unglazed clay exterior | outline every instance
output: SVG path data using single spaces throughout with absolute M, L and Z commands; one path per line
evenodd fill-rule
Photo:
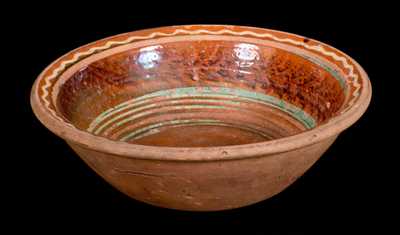
M 31 103 L 35 114 L 44 125 L 67 142 L 88 165 L 117 189 L 138 200 L 163 207 L 185 210 L 204 211 L 221 210 L 245 206 L 268 198 L 282 191 L 304 173 L 327 149 L 340 133 L 360 118 L 368 106 L 371 96 L 371 86 L 365 72 L 353 59 L 334 48 L 314 40 L 283 32 L 251 27 L 215 25 L 192 25 L 167 27 L 144 30 L 118 35 L 86 45 L 68 53 L 54 62 L 41 73 L 32 88 Z

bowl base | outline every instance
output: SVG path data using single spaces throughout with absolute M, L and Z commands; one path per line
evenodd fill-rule
M 183 126 L 174 126 L 165 128 L 161 131 L 149 134 L 131 142 L 132 143 L 145 145 L 177 147 L 192 147 L 215 146 L 221 146 L 245 144 L 253 143 L 270 140 L 267 136 L 254 130 L 239 126 L 230 126 L 229 124 L 219 123 L 211 124 L 201 123 L 189 124 Z

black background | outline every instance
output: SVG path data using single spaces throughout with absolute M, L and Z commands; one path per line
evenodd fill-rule
M 18 127 L 12 129 L 10 145 L 12 163 L 2 165 L 10 172 L 5 179 L 10 186 L 11 199 L 5 203 L 12 208 L 8 217 L 17 224 L 16 229 L 26 226 L 30 229 L 50 230 L 50 225 L 56 225 L 58 229 L 75 228 L 79 225 L 86 225 L 89 229 L 126 228 L 133 232 L 143 229 L 146 233 L 157 230 L 165 233 L 181 231 L 188 233 L 203 231 L 216 232 L 215 227 L 231 232 L 246 231 L 250 233 L 290 233 L 300 234 L 311 232 L 324 233 L 338 229 L 345 231 L 349 228 L 356 231 L 373 229 L 386 230 L 398 220 L 396 198 L 393 188 L 398 187 L 394 160 L 399 155 L 392 150 L 397 138 L 389 135 L 395 133 L 397 128 L 391 120 L 393 106 L 390 98 L 395 96 L 396 80 L 400 79 L 394 72 L 398 69 L 390 63 L 395 49 L 391 41 L 395 36 L 394 16 L 389 6 L 365 5 L 351 6 L 331 2 L 327 4 L 303 2 L 298 5 L 286 3 L 282 6 L 237 1 L 223 4 L 184 1 L 179 9 L 169 3 L 151 2 L 143 6 L 133 2 L 124 1 L 119 3 L 108 2 L 105 7 L 98 7 L 101 3 L 85 6 L 81 3 L 61 2 L 47 3 L 47 7 L 36 5 L 10 8 L 12 17 L 3 20 L 9 30 L 5 37 L 7 47 L 12 50 L 8 57 L 11 62 L 6 69 L 14 72 L 6 78 L 14 84 L 12 109 L 15 113 L 10 122 Z M 59 138 L 42 126 L 32 113 L 29 102 L 30 89 L 38 74 L 51 62 L 72 49 L 95 40 L 120 33 L 153 27 L 184 24 L 214 24 L 255 25 L 295 33 L 325 42 L 345 52 L 359 62 L 369 74 L 373 89 L 373 97 L 370 107 L 359 121 L 343 133 L 332 146 L 310 170 L 286 190 L 270 199 L 247 207 L 228 211 L 200 213 L 178 211 L 154 207 L 131 199 L 114 189 L 98 176 Z M 299 6 L 314 5 L 314 9 Z

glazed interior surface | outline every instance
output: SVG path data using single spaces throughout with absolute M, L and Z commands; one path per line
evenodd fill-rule
M 57 99 L 58 109 L 64 117 L 78 128 L 109 139 L 145 145 L 183 147 L 199 147 L 233 145 L 260 142 L 290 136 L 315 127 L 333 117 L 341 107 L 345 99 L 345 87 L 338 77 L 330 70 L 310 58 L 268 46 L 230 41 L 206 40 L 171 42 L 132 49 L 100 59 L 81 69 L 65 82 L 60 89 Z

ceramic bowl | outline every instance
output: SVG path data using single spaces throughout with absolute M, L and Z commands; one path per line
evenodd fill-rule
M 88 44 L 70 52 L 55 61 L 42 72 L 34 83 L 31 95 L 31 104 L 38 119 L 50 130 L 65 140 L 78 155 L 96 172 L 117 189 L 135 199 L 158 206 L 184 210 L 205 211 L 220 210 L 240 207 L 264 200 L 282 191 L 304 173 L 327 149 L 341 132 L 357 121 L 367 108 L 371 97 L 371 85 L 364 70 L 351 58 L 339 50 L 317 41 L 293 34 L 267 29 L 237 26 L 208 25 L 166 27 L 136 31 L 111 37 Z

